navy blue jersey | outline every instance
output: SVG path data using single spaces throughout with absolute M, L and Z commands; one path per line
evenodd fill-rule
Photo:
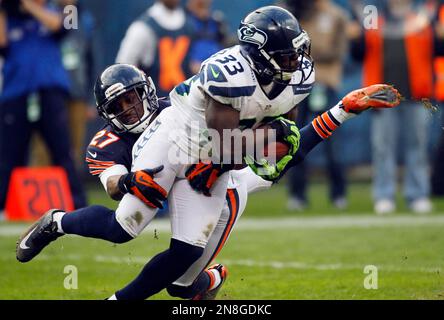
M 125 166 L 129 172 L 131 171 L 132 155 L 132 147 L 141 134 L 126 133 L 118 133 L 109 124 L 96 133 L 87 148 L 86 157 L 86 162 L 88 163 L 89 171 L 92 175 L 100 175 L 103 171 L 112 166 L 119 164 Z M 170 101 L 165 98 L 161 98 L 158 100 L 159 104 L 159 112 L 170 106 Z
M 92 175 L 100 175 L 105 170 L 113 165 L 120 164 L 126 167 L 128 171 L 130 171 L 132 159 L 131 155 L 133 145 L 139 137 L 139 134 L 125 133 L 116 133 L 111 125 L 108 125 L 101 130 L 97 132 L 87 148 L 86 161 L 88 164 L 89 170 Z

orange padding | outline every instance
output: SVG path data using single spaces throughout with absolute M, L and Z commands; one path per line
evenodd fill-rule
M 41 217 L 46 211 L 52 208 L 56 208 L 71 212 L 74 208 L 71 192 L 65 170 L 61 167 L 41 167 L 37 168 L 19 167 L 14 169 L 11 175 L 7 196 L 5 211 L 7 220 L 16 221 L 34 221 Z

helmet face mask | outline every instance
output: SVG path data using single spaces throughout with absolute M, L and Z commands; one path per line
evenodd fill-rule
M 131 89 L 125 93 L 108 102 L 108 103 L 103 106 L 103 109 L 109 121 L 113 123 L 117 127 L 126 131 L 131 131 L 131 129 L 142 122 L 144 111 L 144 102 L 140 96 L 136 89 Z
M 131 65 L 117 64 L 106 69 L 98 79 L 96 83 L 95 90 L 97 108 L 100 116 L 112 126 L 116 132 L 122 132 L 141 133 L 148 127 L 151 116 L 158 108 L 158 102 L 155 87 L 150 77 L 147 77 L 143 72 Z
M 294 49 L 270 52 L 272 59 L 270 62 L 274 65 L 275 69 L 275 73 L 274 78 L 278 81 L 289 81 L 294 73 L 298 71 L 302 72 L 302 82 L 304 81 L 311 75 L 312 69 L 309 75 L 305 75 L 303 63 L 304 58 L 309 61 L 313 64 L 312 59 L 310 55 L 310 40 L 308 36 L 305 31 L 303 31 L 297 38 L 293 39 Z
M 300 26 L 296 18 L 289 12 L 282 8 L 274 6 L 269 6 L 260 8 L 247 15 L 240 25 L 238 32 L 238 36 L 242 53 L 258 76 L 261 83 L 266 84 L 273 82 L 288 85 L 292 77 L 295 72 L 301 72 L 301 79 L 299 83 L 291 85 L 299 85 L 309 78 L 313 70 L 313 61 L 310 55 L 310 39 L 308 35 Z M 307 67 L 304 59 L 308 61 L 311 66 Z

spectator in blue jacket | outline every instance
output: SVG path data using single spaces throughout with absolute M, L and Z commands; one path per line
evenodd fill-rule
M 48 4 L 45 0 L 5 0 L 1 2 L 0 17 L 0 45 L 1 51 L 4 56 L 3 79 L 3 88 L 0 98 L 0 210 L 4 209 L 10 176 L 14 167 L 27 165 L 29 141 L 33 130 L 38 130 L 49 148 L 54 165 L 62 166 L 66 170 L 73 195 L 74 205 L 78 208 L 86 205 L 86 200 L 83 188 L 78 178 L 73 161 L 68 129 L 68 116 L 65 102 L 69 88 L 69 81 L 67 73 L 62 64 L 59 42 L 63 34 L 63 15 Z

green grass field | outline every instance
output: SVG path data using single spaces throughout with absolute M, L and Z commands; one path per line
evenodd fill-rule
M 414 216 L 399 201 L 399 212 L 391 216 L 378 217 L 373 214 L 369 186 L 365 184 L 351 184 L 349 193 L 350 207 L 343 213 L 330 207 L 325 186 L 321 184 L 314 184 L 310 189 L 311 207 L 305 213 L 293 213 L 285 210 L 286 192 L 283 186 L 276 186 L 272 190 L 252 195 L 247 209 L 228 243 L 216 260 L 228 266 L 230 273 L 228 280 L 219 294 L 219 299 L 444 299 L 444 263 L 444 200 L 434 200 L 435 211 L 427 216 Z M 32 262 L 22 265 L 15 260 L 15 243 L 24 224 L 0 223 L 0 299 L 103 299 L 122 287 L 134 277 L 149 258 L 167 247 L 169 241 L 168 220 L 160 219 L 137 239 L 127 244 L 113 245 L 103 241 L 71 236 L 61 238 L 47 248 Z M 375 265 L 378 269 L 378 290 L 364 289 L 364 268 L 368 265 Z M 68 265 L 74 265 L 78 271 L 78 290 L 68 290 L 64 288 L 64 268 Z M 113 201 L 106 199 L 102 191 L 90 190 L 90 202 L 116 206 Z M 162 291 L 154 299 L 169 299 L 168 295 Z

